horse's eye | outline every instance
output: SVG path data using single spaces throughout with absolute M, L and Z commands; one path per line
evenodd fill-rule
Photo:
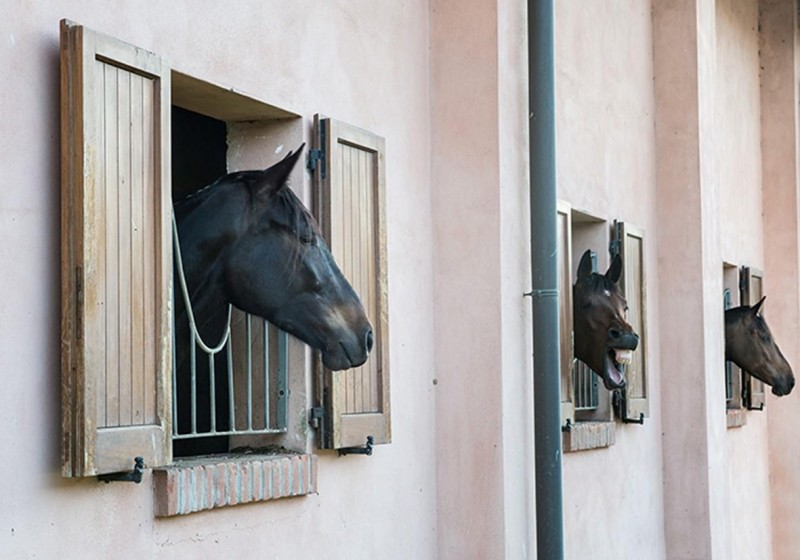
M 302 244 L 307 245 L 313 245 L 315 240 L 314 236 L 312 235 L 300 235 L 300 240 Z

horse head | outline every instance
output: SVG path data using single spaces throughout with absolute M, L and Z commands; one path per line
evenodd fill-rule
M 789 394 L 793 389 L 795 381 L 792 369 L 777 345 L 763 316 L 758 313 L 765 299 L 764 297 L 752 307 L 747 305 L 725 310 L 725 357 L 756 378 L 771 386 L 773 394 L 780 396 Z
M 365 363 L 373 342 L 373 332 L 359 298 L 336 264 L 313 218 L 287 185 L 287 180 L 302 152 L 302 148 L 266 170 L 230 173 L 175 206 L 176 217 L 186 280 L 198 327 L 201 331 L 230 303 L 244 311 L 264 318 L 321 352 L 324 366 L 332 370 L 342 370 Z
M 638 346 L 639 337 L 625 320 L 626 302 L 622 294 L 618 283 L 622 270 L 622 262 L 619 255 L 615 255 L 607 272 L 603 275 L 592 271 L 591 253 L 588 249 L 581 258 L 573 291 L 574 354 L 602 378 L 606 388 L 610 390 L 622 388 L 626 382 L 624 373 L 626 366 L 632 361 L 632 353 Z

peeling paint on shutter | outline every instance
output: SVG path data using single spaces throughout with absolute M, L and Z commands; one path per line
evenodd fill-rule
M 148 467 L 162 465 L 170 461 L 170 391 L 169 387 L 171 247 L 169 234 L 170 198 L 169 188 L 170 70 L 158 56 L 65 20 L 61 24 L 62 232 L 62 473 L 66 476 L 89 476 L 132 469 L 134 456 L 143 456 Z
M 344 371 L 326 371 L 317 356 L 316 363 L 318 400 L 327 410 L 326 434 L 320 434 L 320 446 L 336 448 L 365 445 L 368 436 L 373 436 L 375 444 L 391 441 L 390 416 L 388 310 L 387 304 L 386 203 L 384 140 L 374 134 L 332 119 L 316 117 L 315 122 L 315 148 L 323 150 L 324 156 L 316 165 L 315 210 L 326 240 L 340 268 L 360 297 L 373 328 L 375 341 L 372 352 L 364 365 Z

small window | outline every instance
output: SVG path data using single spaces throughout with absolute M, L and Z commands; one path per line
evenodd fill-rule
M 612 393 L 606 389 L 600 377 L 584 363 L 574 357 L 573 310 L 573 287 L 579 262 L 585 251 L 590 250 L 593 271 L 603 270 L 609 266 L 609 253 L 604 250 L 609 244 L 609 227 L 607 222 L 589 214 L 572 209 L 568 203 L 558 202 L 557 218 L 559 266 L 558 273 L 560 330 L 562 424 L 564 428 L 563 449 L 568 452 L 607 447 L 614 444 L 615 428 L 613 420 Z
M 205 347 L 216 351 L 210 353 L 198 343 L 186 320 L 177 320 L 185 306 L 185 298 L 176 269 L 173 311 L 176 318 L 173 357 L 188 356 L 181 365 L 174 362 L 172 370 L 173 413 L 172 438 L 175 458 L 228 452 L 240 448 L 257 449 L 271 445 L 302 452 L 304 445 L 293 440 L 288 433 L 289 385 L 289 363 L 295 371 L 302 371 L 304 355 L 289 356 L 289 336 L 263 320 L 233 307 L 227 324 L 231 330 L 224 345 L 226 316 L 211 329 L 213 336 L 200 335 Z M 227 118 L 236 116 L 220 114 L 220 109 L 213 106 L 199 106 L 195 100 L 199 94 L 213 92 L 213 86 L 184 75 L 177 75 L 173 80 L 178 92 L 173 95 L 172 122 L 172 200 L 177 203 L 232 170 L 254 167 L 265 168 L 282 159 L 283 155 L 278 148 L 288 142 L 292 130 L 286 124 L 296 120 L 295 144 L 300 145 L 300 120 L 287 114 L 280 121 L 270 118 L 245 122 L 227 121 L 183 108 L 189 106 Z M 304 390 L 299 387 L 292 393 L 294 407 L 304 407 Z M 245 148 L 260 154 L 250 162 L 242 157 Z M 301 170 L 296 170 L 295 182 L 302 184 Z M 277 126 L 284 134 L 275 134 Z

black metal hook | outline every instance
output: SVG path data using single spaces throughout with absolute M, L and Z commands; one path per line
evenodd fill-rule
M 638 418 L 631 418 L 627 416 L 626 398 L 623 390 L 615 390 L 612 397 L 612 404 L 615 408 L 620 419 L 624 424 L 636 424 L 643 425 L 645 416 L 643 412 L 640 412 Z
M 364 446 L 356 447 L 347 447 L 338 449 L 339 456 L 342 456 L 350 454 L 358 454 L 370 456 L 372 455 L 374 442 L 374 437 L 368 434 L 366 443 Z
M 142 481 L 142 477 L 144 470 L 144 461 L 143 457 L 137 456 L 134 460 L 134 467 L 132 471 L 128 472 L 124 472 L 104 474 L 98 476 L 98 480 L 108 483 L 114 481 L 130 481 L 138 484 Z

